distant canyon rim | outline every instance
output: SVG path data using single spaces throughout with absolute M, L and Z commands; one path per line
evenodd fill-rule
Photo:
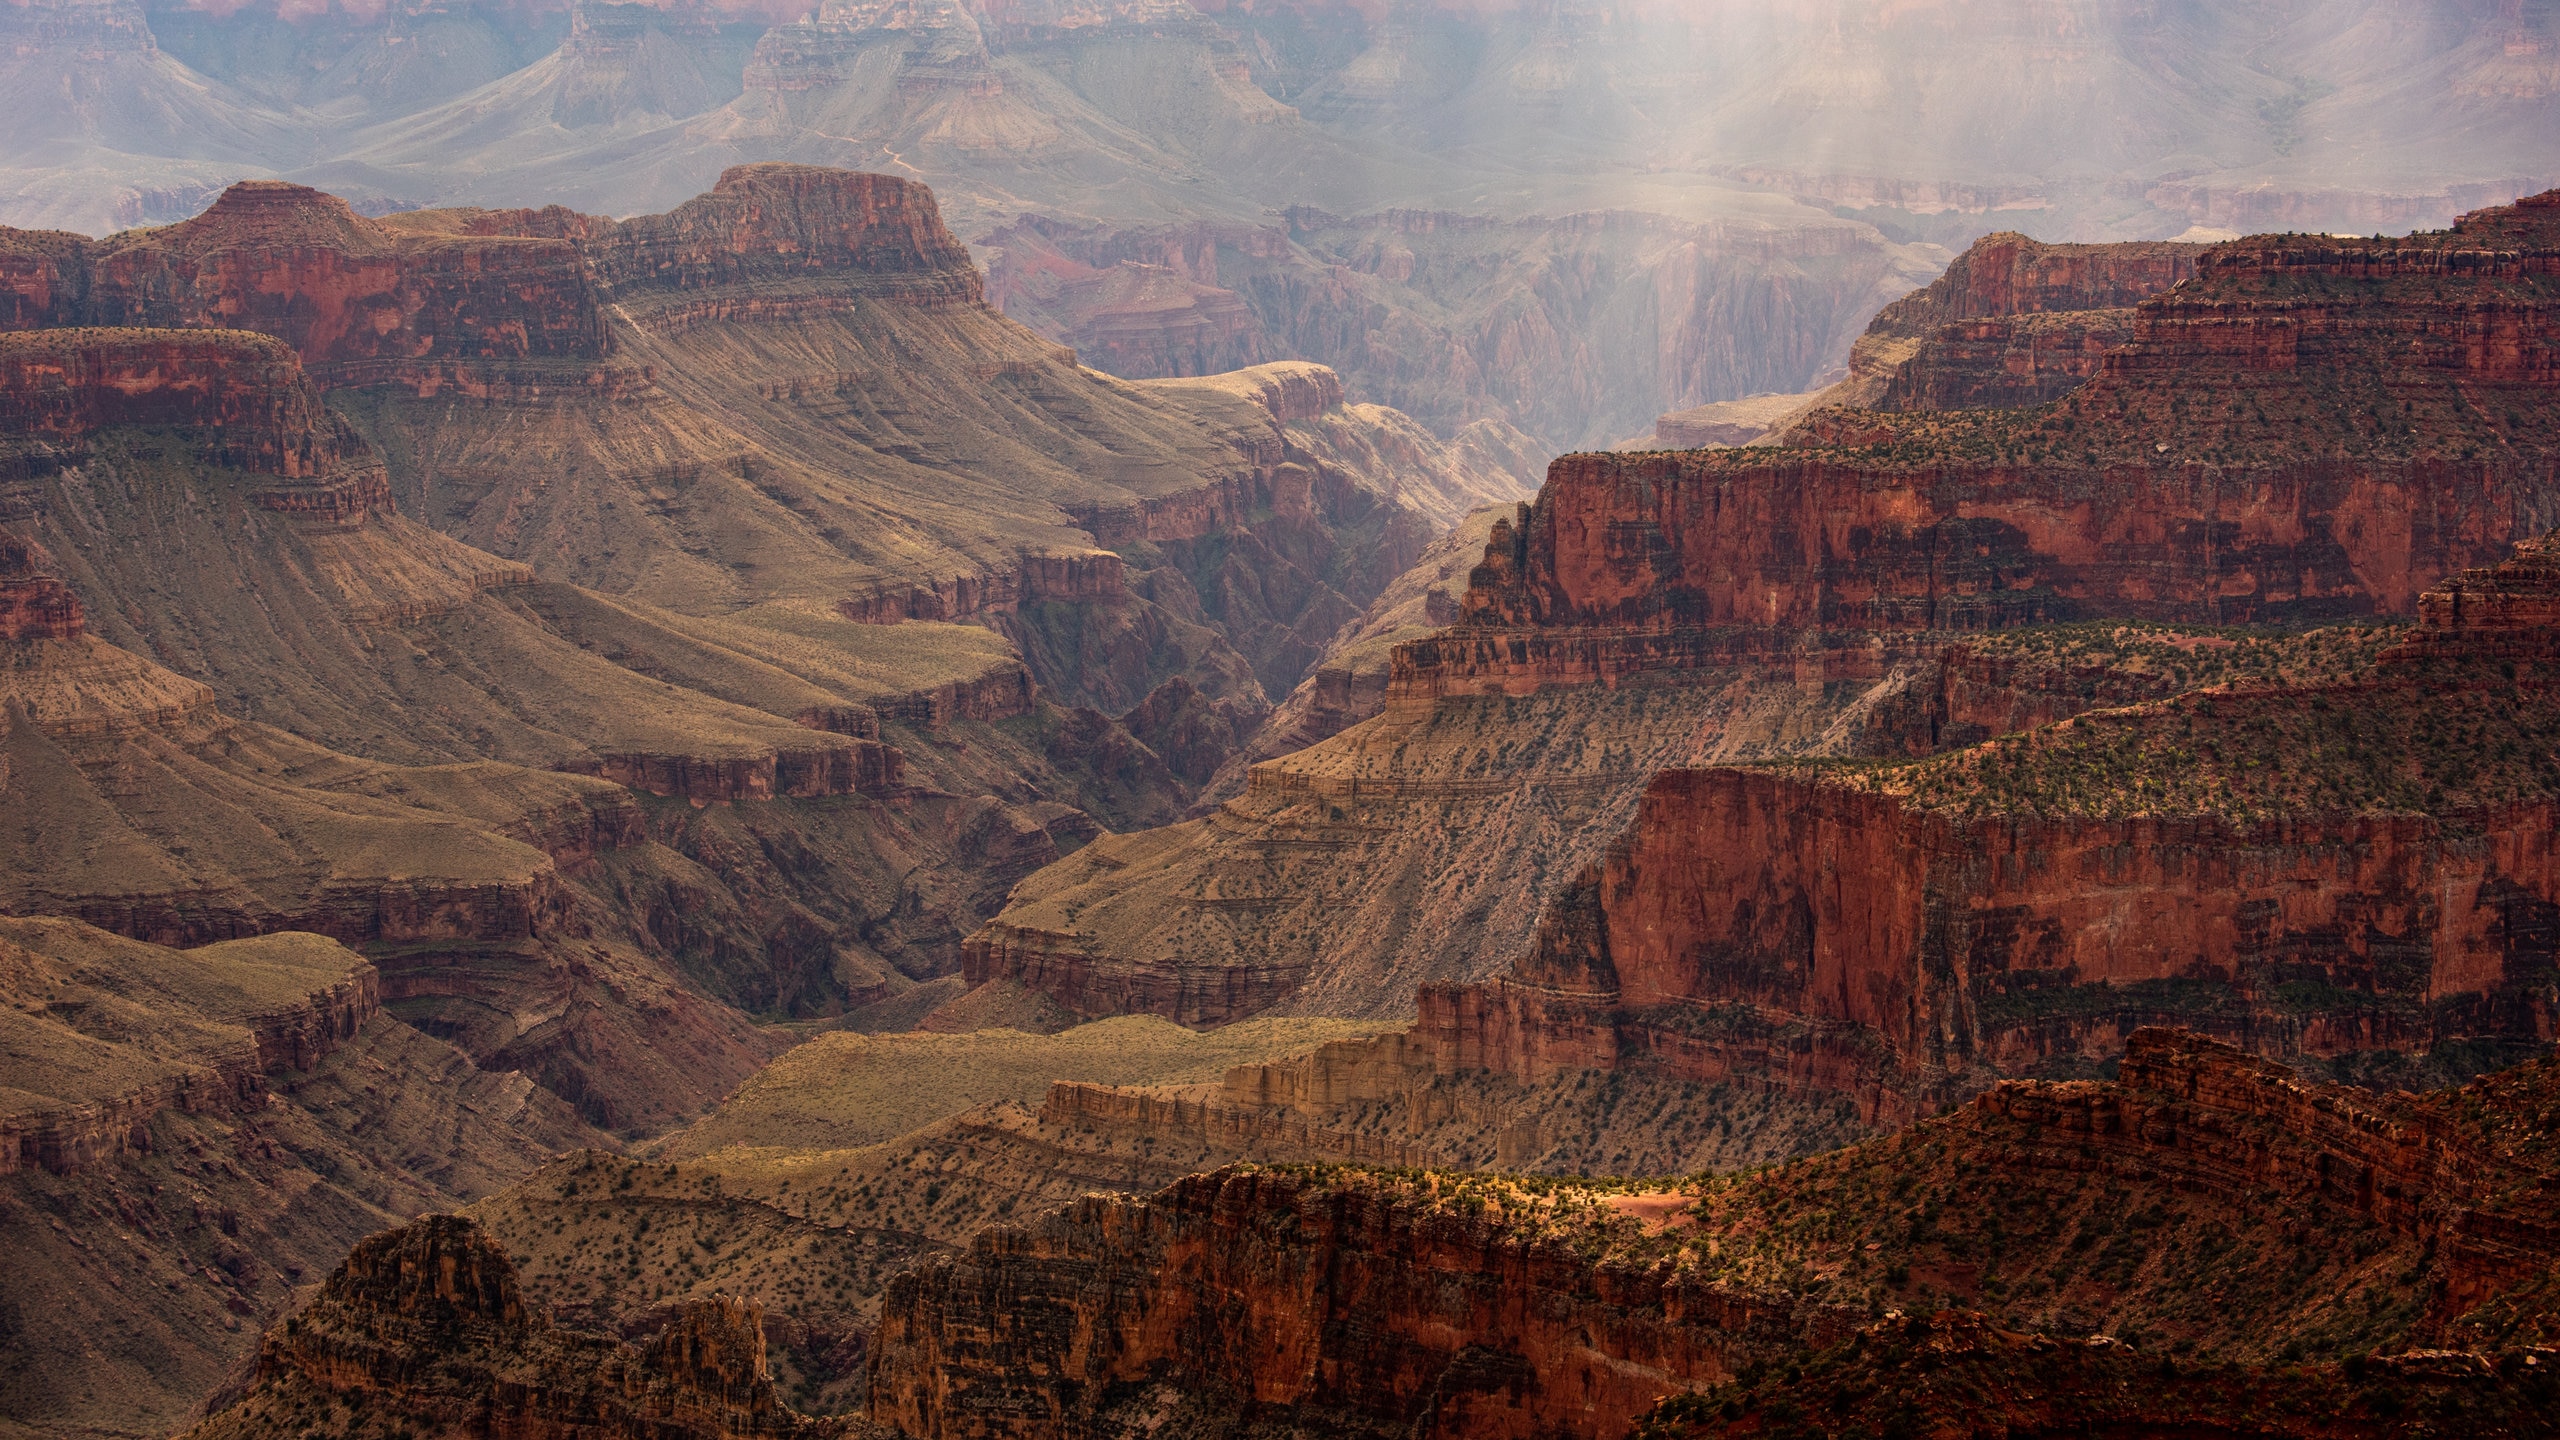
M 844 165 L 927 181 L 1006 312 L 1124 378 L 1201 375 L 1284 358 L 1328 364 L 1356 401 L 1392 405 L 1448 438 L 1480 420 L 1515 428 L 1552 453 L 1643 438 L 1659 414 L 1819 385 L 1871 314 L 1993 229 L 2080 242 L 2266 230 L 2405 231 L 2545 187 L 2560 113 L 2560 23 L 2545 0 L 2283 0 L 2158 12 L 2103 3 L 1423 3 L 1185 3 L 1181 0 L 841 0 L 817 6 L 713 3 L 170 4 L 165 0 L 28 0 L 0 11 L 12 91 L 58 97 L 0 121 L 0 222 L 101 232 L 188 217 L 239 177 L 293 178 L 348 197 L 360 210 L 556 204 L 617 216 L 666 209 L 745 160 Z
M 1 11 L 0 178 L 0 1245 L 0 1439 L 1665 1440 L 2164 1433 L 2200 1440 L 2551 1436 L 2560 1405 L 2560 479 L 2560 9 L 2548 0 L 1621 4 L 1571 0 L 841 0 L 827 4 L 28 0 Z

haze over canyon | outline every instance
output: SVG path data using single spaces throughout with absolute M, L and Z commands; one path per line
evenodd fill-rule
M 1663 0 L 670 0 L 666 3 L 0 1 L 0 900 L 0 1437 L 1025 1440 L 2173 1435 L 2191 1440 L 2560 1435 L 2560 10 L 2545 1 Z

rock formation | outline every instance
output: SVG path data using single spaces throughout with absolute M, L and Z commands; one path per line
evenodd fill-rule
M 2470 217 L 2454 230 L 2395 242 L 2240 242 L 2195 258 L 2196 279 L 2137 308 L 2127 343 L 2104 352 L 2103 372 L 2052 411 L 1890 419 L 1863 411 L 1816 412 L 1801 421 L 1787 451 L 1715 456 L 1572 458 L 1557 471 L 1544 505 L 1515 536 L 1517 572 L 1491 577 L 1486 622 L 1562 625 L 1820 624 L 1970 627 L 2106 613 L 2221 620 L 2410 611 L 2425 583 L 2537 530 L 2551 478 L 2545 340 L 2550 312 L 2534 278 L 2551 266 L 2554 204 L 2547 197 Z M 2408 526 L 2366 527 L 2360 516 L 2372 505 L 2416 507 Z M 1780 548 L 1712 550 L 1745 531 L 1789 537 Z M 1938 384 L 1907 364 L 1890 386 Z M 2471 304 L 2485 305 L 2477 338 L 2461 339 Z M 1964 514 L 1941 508 L 1948 484 L 1964 489 Z M 1914 312 L 1931 318 L 1961 303 L 1938 298 Z M 1730 577 L 1691 591 L 1686 575 Z
M 439 1214 L 361 1242 L 322 1286 L 314 1302 L 269 1333 L 244 1393 L 216 1398 L 192 1437 L 256 1436 L 296 1425 L 305 1433 L 364 1435 L 412 1425 L 533 1437 L 602 1436 L 652 1440 L 832 1435 L 841 1428 L 795 1414 L 774 1397 L 758 1311 L 719 1297 L 679 1309 L 644 1348 L 606 1336 L 560 1329 L 526 1307 L 507 1254 L 466 1218 Z
M 2547 1277 L 2560 1243 L 2528 1199 L 2548 1157 L 2510 1148 L 2554 1080 L 2547 1060 L 2457 1092 L 2391 1099 L 2302 1082 L 2280 1068 L 2172 1031 L 2141 1031 L 2118 1082 L 2014 1082 L 1906 1135 L 1676 1193 L 1414 1172 L 1249 1166 L 1187 1179 L 1146 1200 L 1094 1198 L 1028 1227 L 998 1228 L 893 1284 L 870 1362 L 870 1418 L 916 1436 L 1097 1434 L 1253 1409 L 1321 1434 L 1622 1435 L 1662 1397 L 1762 1377 L 1821 1352 L 1857 1356 L 1871 1306 L 1918 1285 L 1993 1310 L 1992 1323 L 2050 1330 L 2074 1305 L 2095 1304 L 2078 1325 L 2206 1352 L 2271 1391 L 2337 1383 L 2275 1368 L 2280 1359 L 2451 1339 L 2511 1347 L 2548 1333 Z M 2457 1364 L 2480 1398 L 2520 1418 L 2533 1401 L 2496 1381 L 2524 1359 L 2510 1349 L 2506 1363 Z M 2233 1268 L 2182 1268 L 2176 1256 L 2211 1234 L 2259 1246 Z M 2305 1305 L 2304 1267 L 2329 1283 L 2367 1281 L 2374 1304 Z M 1731 1419 L 1742 1411 L 1700 1406 L 1659 1418 Z
M 361 1236 L 414 1214 L 475 1198 L 526 1175 L 556 1147 L 604 1140 L 522 1074 L 483 1072 L 459 1051 L 385 1014 L 382 975 L 362 957 L 316 934 L 273 934 L 178 951 L 136 942 L 65 919 L 0 919 L 0 1022 L 9 1059 L 0 1087 L 0 1231 L 17 1260 L 1 1294 L 11 1315 L 45 1317 L 8 1332 L 0 1404 L 16 1424 L 170 1429 L 254 1347 L 256 1328 L 288 1310 L 305 1278 L 323 1273 Z
M 1779 449 L 1559 460 L 1537 504 L 1493 528 L 1454 628 L 1397 645 L 1381 717 L 1252 773 L 1246 794 L 1194 828 L 1108 840 L 1027 883 L 968 950 L 969 975 L 1025 982 L 1084 1014 L 1139 1008 L 1211 1024 L 1256 1009 L 1416 1002 L 1423 1018 L 1357 1098 L 1402 1107 L 1472 1071 L 1536 1092 L 1579 1070 L 1633 1068 L 1700 1086 L 1759 1087 L 1795 1105 L 1848 1095 L 1868 1122 L 1906 1120 L 2009 1074 L 2103 1064 L 2133 1025 L 2172 1018 L 2277 1054 L 2418 1053 L 2548 1043 L 2553 991 L 2532 915 L 2551 900 L 2539 853 L 2539 679 L 2476 651 L 2540 642 L 2455 636 L 2452 596 L 2421 602 L 2436 576 L 2503 555 L 2559 492 L 2544 353 L 2553 204 L 2545 198 L 2402 241 L 2249 242 L 2088 255 L 1995 242 L 1908 313 L 2109 301 L 2195 273 L 2133 310 L 2132 338 L 2062 402 L 2034 410 L 1815 410 Z M 1519 799 L 1440 810 L 1433 830 L 1575 867 L 1529 879 L 1543 913 L 1510 980 L 1463 987 L 1439 979 L 1494 973 L 1486 920 L 1461 899 L 1503 862 L 1415 844 L 1418 802 L 1589 785 L 1623 828 L 1604 851 L 1506 833 Z M 2434 615 L 2392 660 L 2368 626 L 2275 642 L 2210 629 L 2218 621 Z M 1734 757 L 1952 754 L 1904 766 L 1701 768 L 1667 759 L 1675 745 Z M 1589 772 L 1537 749 L 1539 717 L 1565 714 L 1605 758 Z M 1612 705 L 1657 707 L 1626 741 L 1587 718 Z M 1445 778 L 1418 773 L 1441 745 L 1462 767 Z M 1899 959 L 1849 963 L 1872 938 Z M 2474 655 L 2421 673 L 2416 655 Z
M 2545 690 L 2551 637 L 2539 622 L 2550 570 L 2547 540 L 2428 593 L 2424 624 L 2364 672 L 2325 684 L 2205 690 L 2071 719 L 1918 762 L 1866 770 L 1673 770 L 1657 778 L 1622 844 L 1551 912 L 1515 983 L 1425 996 L 1423 1029 L 1480 1065 L 1527 1077 L 1649 1053 L 1678 1072 L 1714 1079 L 1743 1064 L 1783 1085 L 1846 1090 L 1885 1119 L 1943 1102 L 1992 1074 L 2103 1060 L 2129 1026 L 2159 1015 L 2277 1054 L 2429 1049 L 2471 1036 L 2548 1042 L 2560 1029 L 2540 916 L 2560 895 L 2539 838 L 2551 803 Z
M 954 996 L 959 943 L 1021 878 L 1113 827 L 1170 821 L 1262 714 L 1261 666 L 1279 688 L 1428 540 L 1430 515 L 1507 483 L 1389 413 L 1349 405 L 1319 366 L 1151 389 L 1100 378 L 978 304 L 978 278 L 921 188 L 832 170 L 750 166 L 671 215 L 608 222 L 562 210 L 441 212 L 376 223 L 317 190 L 251 184 L 186 224 L 89 243 L 10 236 L 19 327 L 0 338 L 0 782 L 13 817 L 0 910 L 74 917 L 141 940 L 188 946 L 306 930 L 365 950 L 381 1005 L 456 1063 L 624 1135 L 660 1131 L 729 1092 L 783 1043 L 755 1020 L 813 1014 L 899 1028 Z M 592 578 L 625 545 L 648 582 L 601 594 L 430 529 L 414 513 L 449 475 L 453 441 L 496 447 L 502 540 L 555 570 Z M 420 1208 L 399 1189 L 295 1242 L 296 1265 L 323 1267 L 354 1234 Z M 222 1329 L 118 1383 L 194 1387 L 243 1337 Z M 45 1120 L 28 1154 L 85 1153 L 98 1137 Z M 564 489 L 594 530 L 525 520 Z M 671 486 L 702 504 L 699 516 L 651 500 Z M 728 578 L 709 594 L 664 566 Z M 397 1069 L 381 1103 L 426 1080 Z

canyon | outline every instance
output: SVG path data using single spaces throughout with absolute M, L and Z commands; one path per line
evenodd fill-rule
M 1772 445 L 1676 454 L 1587 454 L 1558 460 L 1536 504 L 1495 520 L 1450 629 L 1395 645 L 1379 716 L 1251 770 L 1246 792 L 1205 822 L 1104 841 L 1027 882 L 967 951 L 970 978 L 1024 982 L 1084 1015 L 1141 1009 L 1202 1022 L 1286 1006 L 1380 1015 L 1419 1002 L 1426 1032 L 1562 1035 L 1557 1065 L 1534 1061 L 1534 1041 L 1488 1037 L 1480 1067 L 1532 1082 L 1607 1052 L 1619 978 L 1591 897 L 1629 904 L 1640 864 L 1662 877 L 1661 908 L 1614 922 L 1688 954 L 1689 973 L 1736 972 L 1703 988 L 1632 981 L 1626 1008 L 1697 1004 L 1684 1046 L 1712 1056 L 1729 1043 L 1816 1089 L 1858 1094 L 1869 1118 L 1905 1119 L 1964 1091 L 1890 1099 L 1861 1054 L 1890 1010 L 1894 1049 L 1951 1077 L 1974 1063 L 1973 1021 L 1920 1020 L 1914 986 L 1812 959 L 1857 919 L 1824 906 L 1881 904 L 1873 922 L 1930 957 L 1976 943 L 2009 946 L 2036 980 L 1988 981 L 2028 1033 L 1978 1046 L 1995 1067 L 2079 1063 L 2080 1041 L 2031 1034 L 2042 1006 L 2093 1000 L 2070 960 L 2027 961 L 2040 925 L 2031 906 L 1995 934 L 1996 890 L 1926 925 L 1867 890 L 1929 843 L 1879 837 L 1836 901 L 1747 878 L 1794 842 L 1736 819 L 1706 822 L 1735 847 L 1730 881 L 1693 839 L 1670 840 L 1672 812 L 1785 816 L 1818 849 L 1862 827 L 1783 781 L 1787 768 L 1702 769 L 1764 756 L 1911 756 L 2125 702 L 2166 699 L 2166 671 L 2255 690 L 2285 674 L 2348 683 L 2350 653 L 2389 666 L 2358 625 L 2432 613 L 2435 578 L 2498 559 L 2548 521 L 2555 480 L 2548 365 L 2553 202 L 2547 196 L 2407 240 L 2059 250 L 1998 237 L 1880 320 L 1863 345 L 1920 333 L 1869 404 L 1915 373 L 1953 374 L 1980 312 L 2111 319 L 2128 338 L 2061 399 L 2020 408 L 1812 406 Z M 1537 903 L 1486 923 L 1461 898 L 1548 840 L 1454 849 L 1540 788 L 1595 787 L 1609 807 L 1533 886 Z M 2479 1008 L 2454 1026 L 2547 1039 L 2536 1000 L 2510 1009 L 2501 970 L 2449 959 L 2426 1004 Z M 2295 655 L 2252 649 L 2262 680 L 2202 675 L 2167 651 L 2239 644 L 2211 626 L 2326 622 Z M 2273 800 L 2249 822 L 2375 826 L 2357 814 L 2409 804 L 2367 790 Z M 2316 1050 L 2427 1048 L 2437 1023 L 2367 1015 L 2308 1043 Z M 2080 884 L 2044 840 L 1947 834 L 1948 854 L 2012 854 L 2032 883 Z M 2461 685 L 2423 693 L 2392 683 L 2394 723 L 2429 728 L 2478 709 Z M 2317 690 L 2233 701 L 2232 734 L 2256 736 L 2273 710 L 2336 710 Z M 1350 895 L 1332 864 L 1289 861 L 1292 849 L 1350 855 L 1364 880 L 1401 852 L 1409 879 Z M 2087 982 L 2167 982 L 2187 962 L 2092 957 Z M 2187 825 L 2133 774 L 2129 822 Z M 2305 971 L 2284 981 L 2375 994 L 2370 971 Z M 1533 743 L 1552 715 L 1595 757 L 1559 758 Z M 2277 954 L 2331 921 L 2308 913 L 2261 937 Z M 2250 847 L 2242 836 L 2167 830 L 2157 844 Z M 2069 746 L 2119 723 L 2094 717 L 2042 732 Z M 2235 974 L 2227 960 L 2199 962 L 2197 1005 Z M 1364 903 L 1424 937 L 1346 922 Z M 2079 649 L 2080 677 L 2018 661 Z M 1432 987 L 1495 977 L 1526 950 L 1515 979 L 1472 992 Z M 2408 643 L 2471 646 L 2437 619 Z M 2291 1054 L 2310 1015 L 2260 1042 Z M 2094 648 L 2068 638 L 2103 617 L 2117 627 Z M 1626 742 L 1600 717 L 1643 709 Z M 1731 908 L 1702 931 L 1673 910 Z M 1703 1058 L 1681 1073 L 1722 1082 L 1728 1067 Z M 1904 894 L 1944 888 L 1915 870 Z M 2097 914 L 2050 918 L 2066 935 Z M 1920 772 L 1976 766 L 1953 755 Z
M 170 1430 L 226 1378 L 262 1327 L 296 1309 L 300 1288 L 326 1275 L 359 1239 L 423 1211 L 452 1207 L 510 1184 L 559 1147 L 609 1142 L 562 1101 L 519 1073 L 497 1073 L 386 1012 L 381 971 L 339 943 L 312 933 L 269 934 L 174 951 L 65 919 L 0 919 L 0 983 L 6 986 L 7 1073 L 0 1078 L 0 1228 L 19 1260 L 5 1294 L 11 1360 L 0 1398 L 16 1434 L 46 1424 Z
M 1162 1 L 337 7 L 34 2 L 0 19 L 0 68 L 66 97 L 1 122 L 0 214 L 81 228 L 0 232 L 0 1046 L 0 1222 L 28 1259 L 0 1287 L 0 1433 L 359 1436 L 1674 1435 L 2176 1423 L 2197 1435 L 2383 1435 L 2413 1412 L 2486 1435 L 2548 1428 L 2560 1240 L 2547 1222 L 2560 974 L 2550 845 L 2560 650 L 2560 192 L 2534 195 L 2543 14 L 2309 3 L 2136 26 L 2077 7 L 1851 7 L 1822 35 L 1784 7 L 1204 4 Z M 2443 225 L 2394 238 L 2211 231 L 2237 214 Z M 1806 141 L 1931 94 L 1892 144 Z M 2428 58 L 2431 99 L 2375 71 L 2377 55 Z M 2397 119 L 2344 175 L 2332 132 Z M 2116 94 L 2105 135 L 2062 120 Z
M 1304 363 L 1143 386 L 1103 377 L 983 305 L 983 282 L 919 185 L 810 167 L 745 166 L 672 215 L 608 221 L 559 209 L 412 214 L 382 223 L 308 187 L 251 181 L 183 223 L 102 240 L 8 231 L 8 329 L 0 334 L 0 791 L 12 814 L 0 907 L 190 952 L 299 932 L 362 952 L 369 1030 L 411 1035 L 432 1059 L 368 1051 L 384 1146 L 486 1085 L 544 1116 L 541 1145 L 446 1144 L 487 1158 L 449 1183 L 370 1190 L 283 1245 L 315 1273 L 365 1231 L 514 1182 L 563 1145 L 627 1146 L 703 1113 L 814 1026 L 904 1030 L 962 995 L 958 945 L 1017 879 L 1111 829 L 1176 819 L 1350 620 L 1458 513 L 1525 492 L 1520 441 L 1453 448 Z M 169 1423 L 254 1341 L 256 1326 L 218 1325 L 161 1358 L 98 1305 L 65 1308 L 64 1344 L 112 1340 L 113 1367 L 13 1399 L 11 1424 Z M 110 1148 L 52 1204 L 117 1214 L 159 1160 Z M 342 1136 L 326 1159 L 238 1165 L 225 1182 L 299 1193 L 298 1164 L 380 1166 L 396 1157 Z M 26 1132 L 28 1155 L 85 1154 L 101 1143 L 47 1119 Z M 186 1230 L 136 1223 L 132 1264 L 159 1266 Z M 282 1292 L 245 1294 L 230 1320 L 270 1316 Z M 191 1104 L 189 1082 L 110 1127 Z

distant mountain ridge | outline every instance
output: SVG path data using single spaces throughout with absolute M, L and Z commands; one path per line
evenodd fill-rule
M 561 202 L 610 215 L 668 208 L 738 161 L 797 160 L 928 179 L 962 237 L 1028 278 L 1048 263 L 1017 227 L 1027 217 L 1074 228 L 1093 282 L 1063 302 L 998 275 L 1035 323 L 1133 379 L 1288 357 L 1334 365 L 1359 399 L 1394 404 L 1447 433 L 1495 417 L 1561 448 L 1617 442 L 1666 411 L 1821 382 L 1839 338 L 1951 246 L 2005 225 L 2051 240 L 2110 240 L 2214 229 L 2408 230 L 2542 188 L 2560 108 L 2560 27 L 2547 0 L 2281 0 L 2153 15 L 2097 3 L 1585 5 L 1055 3 L 931 0 L 820 5 L 402 3 L 322 13 L 260 4 L 228 11 L 107 0 L 31 0 L 0 15 L 15 40 L 0 76 L 56 101 L 0 118 L 0 220 L 91 231 L 184 218 L 237 177 L 297 178 L 347 196 L 362 210 Z M 1403 210 L 1496 222 L 1520 272 L 1488 288 L 1479 255 L 1444 238 L 1415 244 Z M 1166 251 L 1164 227 L 1272 228 L 1272 216 L 1309 209 L 1343 220 L 1240 243 L 1225 233 Z M 1808 279 L 1787 271 L 1785 254 L 1844 254 L 1842 233 L 1877 259 Z M 1608 216 L 1647 216 L 1661 243 L 1613 235 Z M 1563 370 L 1564 386 L 1531 394 L 1528 376 Z M 1592 270 L 1596 290 L 1553 283 Z

